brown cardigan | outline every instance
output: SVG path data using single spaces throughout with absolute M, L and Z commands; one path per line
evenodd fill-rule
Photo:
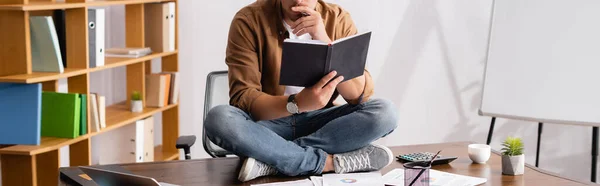
M 279 85 L 279 81 L 283 40 L 290 35 L 283 26 L 282 17 L 281 0 L 257 0 L 257 1 L 239 10 L 234 17 L 230 27 L 225 60 L 229 70 L 230 104 L 250 113 L 253 103 L 259 96 L 267 94 L 275 96 L 283 95 L 285 86 Z M 337 39 L 356 34 L 357 30 L 351 18 L 350 14 L 337 5 L 323 2 L 319 0 L 316 6 L 316 11 L 320 13 L 323 19 L 326 31 L 332 41 Z M 373 93 L 373 83 L 370 74 L 365 70 L 366 83 L 361 99 L 345 100 L 351 104 L 356 104 L 366 101 Z M 329 106 L 338 95 L 337 90 L 330 100 Z

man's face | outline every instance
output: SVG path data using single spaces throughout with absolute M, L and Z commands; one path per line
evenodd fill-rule
M 281 0 L 282 2 L 282 7 L 284 15 L 294 21 L 303 16 L 301 12 L 294 12 L 291 7 L 298 6 L 306 6 L 310 8 L 310 9 L 314 9 L 316 7 L 317 1 L 318 0 Z

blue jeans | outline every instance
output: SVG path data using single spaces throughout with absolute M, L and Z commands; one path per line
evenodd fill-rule
M 395 106 L 389 101 L 381 99 L 373 99 L 361 104 L 355 105 L 343 105 L 266 121 L 255 121 L 245 112 L 235 107 L 227 105 L 217 106 L 210 110 L 205 121 L 204 125 L 208 138 L 219 146 L 237 155 L 250 157 L 274 167 L 281 173 L 290 176 L 302 175 L 321 174 L 328 154 L 336 154 L 355 150 L 366 146 L 378 139 L 392 132 L 397 126 L 397 114 Z

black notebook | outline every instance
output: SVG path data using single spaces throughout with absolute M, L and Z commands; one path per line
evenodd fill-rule
M 306 40 L 286 39 L 283 44 L 282 61 L 280 75 L 280 85 L 307 87 L 312 86 L 330 72 L 336 70 L 339 76 L 344 76 L 344 81 L 363 75 L 371 36 L 371 32 L 367 32 L 336 40 L 331 45 L 317 40 Z

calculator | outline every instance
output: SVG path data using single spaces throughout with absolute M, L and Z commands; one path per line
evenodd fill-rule
M 428 161 L 434 156 L 435 156 L 435 153 L 425 152 L 415 152 L 417 153 L 412 153 L 408 154 L 400 155 L 396 157 L 399 161 L 406 162 Z M 434 165 L 447 164 L 457 159 L 459 157 L 446 156 L 438 155 L 434 161 L 432 162 L 432 166 Z

